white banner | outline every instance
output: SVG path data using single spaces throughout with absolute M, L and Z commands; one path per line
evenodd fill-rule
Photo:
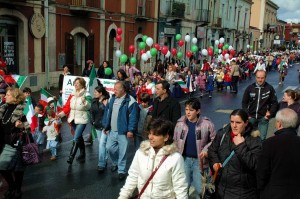
M 77 77 L 81 77 L 81 76 L 65 76 L 64 79 L 63 86 L 62 91 L 63 89 L 62 95 L 62 99 L 63 105 L 65 104 L 69 96 L 74 90 L 74 81 Z M 106 89 L 111 95 L 114 94 L 114 86 L 117 80 L 105 79 L 97 78 Z M 94 89 L 97 85 L 96 81 L 95 80 L 93 86 L 91 86 L 91 89 L 90 93 L 93 98 L 93 96 Z M 82 77 L 83 78 L 84 78 L 86 82 L 86 87 L 88 91 L 89 89 L 89 78 L 87 77 Z

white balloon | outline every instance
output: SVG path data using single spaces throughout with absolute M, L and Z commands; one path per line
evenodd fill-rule
M 223 50 L 219 49 L 219 53 L 223 52 L 221 51 Z
M 191 37 L 189 36 L 191 35 L 185 35 L 185 40 L 186 42 L 190 42 Z
M 219 40 L 219 41 L 221 44 L 224 43 L 225 40 L 222 36 Z
M 153 39 L 150 37 L 149 36 L 146 40 L 146 43 L 150 48 L 153 44 Z
M 247 48 L 250 48 L 250 45 L 248 43 Z
M 143 53 L 141 57 L 143 61 L 147 61 L 148 59 L 148 55 L 145 53 Z
M 171 52 L 168 50 L 167 54 L 164 56 L 168 58 L 169 56 L 170 58 Z
M 120 50 L 116 50 L 115 55 L 117 56 L 115 57 L 120 57 L 122 53 Z
M 254 51 L 254 54 L 257 54 L 257 51 Z
M 226 60 L 229 59 L 229 54 L 227 52 L 224 57 L 225 57 Z
M 229 50 L 233 50 L 233 48 L 230 44 L 229 49 Z
M 192 40 L 192 41 L 193 44 L 197 44 L 197 40 L 198 41 L 196 37 L 195 36 Z
M 206 49 L 202 49 L 202 51 L 201 51 L 203 56 L 207 56 L 208 52 Z
M 149 59 L 150 58 L 152 57 L 150 52 L 149 49 L 146 53 Z
M 219 44 L 219 40 L 215 40 L 215 45 L 217 46 Z

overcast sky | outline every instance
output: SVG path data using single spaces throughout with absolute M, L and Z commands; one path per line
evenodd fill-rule
M 279 6 L 279 10 L 277 12 L 278 18 L 285 21 L 289 22 L 291 21 L 295 23 L 299 23 L 300 21 L 300 0 L 271 0 Z

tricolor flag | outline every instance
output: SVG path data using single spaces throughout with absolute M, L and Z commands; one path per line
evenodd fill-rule
M 177 82 L 180 86 L 182 91 L 185 93 L 189 92 L 189 91 L 186 84 L 183 80 L 175 80 L 175 82 Z
M 44 107 L 48 106 L 47 98 L 48 99 L 50 97 L 52 97 L 52 95 L 44 89 L 42 87 L 40 93 L 40 98 L 39 103 L 43 105 Z
M 89 87 L 92 87 L 95 79 L 96 79 L 96 74 L 97 76 L 96 72 L 94 64 L 93 63 L 92 67 L 89 77 Z
M 146 86 L 146 92 L 150 95 L 151 95 L 155 94 L 156 86 L 155 88 L 155 84 L 156 83 L 152 82 Z
M 8 75 L 4 75 L 4 80 L 7 84 L 14 85 L 16 84 L 19 88 L 21 88 L 27 77 L 27 76 L 16 75 L 14 74 L 10 74 Z
M 92 127 L 92 134 L 91 132 L 92 136 L 92 140 L 94 141 L 97 137 L 97 133 L 95 127 Z
M 63 105 L 62 101 L 62 97 L 60 96 L 58 100 L 59 101 L 54 100 L 54 109 L 56 113 L 58 113 L 62 111 Z
M 26 117 L 27 121 L 30 125 L 31 129 L 31 132 L 34 133 L 34 129 L 38 126 L 37 117 L 35 114 L 33 105 L 32 104 L 30 97 L 27 97 L 27 102 L 25 106 L 25 108 L 23 112 Z

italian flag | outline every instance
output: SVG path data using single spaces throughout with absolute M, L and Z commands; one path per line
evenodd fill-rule
M 54 104 L 54 108 L 56 113 L 58 113 L 62 111 L 63 105 L 62 101 L 62 97 L 60 96 L 57 102 L 55 99 Z
M 6 75 L 5 74 L 4 79 L 7 84 L 15 85 L 16 84 L 20 89 L 27 78 L 27 76 L 16 75 L 14 74 L 8 74 L 10 75 Z
M 30 125 L 32 134 L 34 133 L 34 129 L 38 126 L 37 116 L 35 115 L 34 108 L 30 99 L 30 97 L 29 97 L 25 100 L 27 100 L 25 108 L 23 112 L 26 117 L 27 121 Z
M 188 93 L 189 91 L 186 84 L 183 80 L 175 80 L 175 82 L 176 82 L 180 85 L 181 89 L 184 93 Z
M 155 84 L 156 83 L 152 82 L 146 86 L 146 92 L 150 95 L 156 94 L 155 93 L 155 89 L 156 91 Z
M 92 87 L 94 83 L 94 81 L 96 78 L 96 72 L 94 64 L 93 64 L 89 77 L 89 87 Z
M 48 106 L 47 99 L 52 96 L 52 95 L 45 90 L 46 89 L 41 88 L 40 94 L 40 98 L 39 103 L 43 105 L 44 107 Z

